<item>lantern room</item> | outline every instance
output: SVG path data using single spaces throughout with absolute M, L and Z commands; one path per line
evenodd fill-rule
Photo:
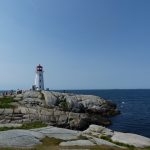
M 43 67 L 39 64 L 36 68 L 36 71 L 41 71 L 42 72 L 43 71 Z

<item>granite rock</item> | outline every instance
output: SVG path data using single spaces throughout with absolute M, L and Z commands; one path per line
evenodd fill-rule
M 126 133 L 118 132 L 115 131 L 112 137 L 110 138 L 114 141 L 119 142 L 135 146 L 136 147 L 142 147 L 140 148 L 149 147 L 150 145 L 150 139 L 146 137 L 139 135 L 130 133 Z

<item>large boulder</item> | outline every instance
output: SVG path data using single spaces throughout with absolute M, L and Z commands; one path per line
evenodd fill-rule
M 26 97 L 28 98 L 24 98 L 20 103 L 27 106 L 27 107 L 31 107 L 44 106 L 44 103 L 46 103 L 42 100 L 38 98 L 30 98 Z
M 93 125 L 93 124 L 89 126 L 89 128 L 82 132 L 85 134 L 93 135 L 94 136 L 99 137 L 103 136 L 112 137 L 114 133 L 113 131 L 107 128 L 106 128 L 103 126 Z
M 150 145 L 150 139 L 146 137 L 139 135 L 130 133 L 126 133 L 118 132 L 115 131 L 112 137 L 111 138 L 113 141 L 127 144 L 132 145 L 136 147 L 142 147 L 140 148 L 149 147 Z
M 68 106 L 68 110 L 72 111 L 74 109 L 80 107 L 78 105 L 78 101 L 76 97 L 75 96 L 71 96 L 67 95 L 63 98 L 65 99 Z
M 132 146 L 144 148 L 145 147 L 149 147 L 150 145 L 150 138 L 145 137 L 140 135 L 129 133 L 125 133 L 114 131 L 105 127 L 96 125 L 90 125 L 89 128 L 82 132 L 82 136 L 83 135 L 88 137 L 89 135 L 93 137 L 98 138 L 98 139 L 101 138 L 105 137 L 108 141 L 108 138 L 111 143 L 116 143 L 117 145 L 117 142 L 121 144 L 121 145 L 125 145 L 126 144 Z
M 90 108 L 90 107 L 95 105 L 96 106 L 101 106 L 105 101 L 105 100 L 97 96 L 89 95 L 78 95 L 77 97 L 83 104 L 85 108 Z
M 78 139 L 81 134 L 81 131 L 78 131 L 66 129 L 50 126 L 46 127 L 37 129 L 31 129 L 31 131 L 37 132 L 41 133 L 50 138 L 54 138 L 64 140 L 73 140 Z
M 10 130 L 8 131 L 4 131 L 0 132 L 0 147 L 11 147 L 11 148 L 15 147 L 20 148 L 24 148 L 28 147 L 29 148 L 34 146 L 38 144 L 41 144 L 40 140 L 44 138 L 44 135 L 38 132 L 38 133 L 33 131 L 25 130 Z
M 59 101 L 59 99 L 52 93 L 54 92 L 43 91 L 43 92 L 45 99 L 46 105 L 53 108 L 54 107 L 58 105 Z
M 23 93 L 23 97 L 24 99 L 27 98 L 42 98 L 42 96 L 41 92 L 37 91 L 27 91 Z M 17 98 L 18 96 L 19 95 L 16 96 Z M 20 97 L 21 96 L 19 96 L 19 97 Z

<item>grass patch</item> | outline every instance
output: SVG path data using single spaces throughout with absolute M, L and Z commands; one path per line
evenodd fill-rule
M 64 141 L 59 139 L 46 137 L 45 138 L 41 140 L 42 144 L 35 146 L 35 150 L 60 150 L 59 145 L 62 141 L 63 142 Z
M 34 148 L 0 148 L 0 150 L 37 150 Z
M 0 127 L 0 131 L 5 131 L 14 129 L 18 129 L 14 127 Z
M 47 125 L 41 121 L 35 121 L 37 122 L 25 123 L 19 128 L 22 129 L 32 129 L 37 128 L 46 127 Z
M 14 107 L 11 103 L 13 102 L 13 98 L 11 97 L 2 97 L 4 98 L 0 98 L 0 108 L 14 108 Z
M 116 147 L 114 147 L 103 145 L 99 146 L 94 146 L 89 149 L 92 150 L 123 150 L 123 149 Z
M 150 147 L 145 147 L 147 148 L 139 149 L 137 150 L 150 150 Z
M 56 145 L 55 146 L 60 144 L 60 143 L 64 141 L 59 139 L 46 137 L 40 141 L 44 144 L 42 145 L 52 145 L 50 146 L 54 145 L 52 146 Z
M 134 150 L 135 148 L 135 146 L 123 143 L 115 141 L 114 141 L 109 137 L 103 135 L 103 136 L 100 137 L 100 138 L 115 144 L 119 146 L 126 147 L 130 150 Z
M 29 129 L 40 128 L 48 126 L 44 123 L 40 121 L 36 121 L 36 122 L 25 123 L 20 127 L 0 127 L 0 131 L 5 131 L 15 129 Z
M 103 146 L 99 146 L 85 147 L 87 146 L 81 147 L 74 146 L 70 147 L 63 147 L 62 150 L 123 150 L 115 147 Z M 37 145 L 35 148 L 21 148 L 23 149 L 19 148 L 0 148 L 0 150 L 60 150 L 60 147 L 56 145 L 47 145 L 47 146 L 42 144 L 41 145 Z
M 80 135 L 78 137 L 79 140 L 89 140 L 86 136 Z

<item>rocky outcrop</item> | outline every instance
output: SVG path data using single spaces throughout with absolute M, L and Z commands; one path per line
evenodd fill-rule
M 59 146 L 62 148 L 68 146 L 82 146 L 80 147 L 87 146 L 92 146 L 105 145 L 113 147 L 126 148 L 123 145 L 124 144 L 126 144 L 133 145 L 136 147 L 145 147 L 150 146 L 150 139 L 145 137 L 134 134 L 128 133 L 122 133 L 114 131 L 111 131 L 111 130 L 104 127 L 95 125 L 91 125 L 86 131 L 78 131 L 61 128 L 50 126 L 36 129 L 24 130 L 14 130 L 4 131 L 0 132 L 0 147 L 27 148 L 31 148 L 37 145 L 38 144 L 42 144 L 42 139 L 46 137 L 48 137 L 50 141 L 52 137 L 53 138 L 60 140 Z M 102 135 L 105 134 L 105 136 L 109 136 L 112 140 L 112 142 L 106 141 L 108 140 L 101 139 L 101 135 Z M 113 143 L 114 141 L 118 141 L 122 143 L 123 143 L 122 146 L 121 147 L 118 145 Z
M 52 92 L 44 91 L 28 91 L 21 94 L 14 95 L 9 99 L 4 99 L 7 100 L 7 105 L 4 102 L 0 109 L 0 127 L 3 127 L 7 128 L 11 127 L 15 128 L 21 128 L 22 124 L 30 122 L 40 121 L 44 122 L 50 126 L 42 128 L 29 130 L 16 130 L 4 131 L 0 132 L 0 147 L 33 147 L 38 144 L 41 144 L 41 140 L 45 137 L 54 138 L 64 140 L 60 144 L 60 146 L 89 146 L 102 145 L 117 146 L 118 148 L 117 142 L 132 145 L 136 147 L 145 147 L 150 146 L 150 139 L 136 134 L 116 132 L 99 125 L 108 125 L 111 123 L 108 117 L 119 113 L 115 104 L 114 105 L 111 101 L 107 101 L 102 98 L 96 96 L 88 95 L 79 95 L 67 93 Z M 1 96 L 0 100 L 4 100 Z M 12 105 L 8 104 L 10 101 Z M 94 123 L 96 125 L 90 125 Z M 67 127 L 69 129 L 63 129 Z M 68 130 L 72 128 L 74 130 Z M 75 131 L 79 129 L 81 131 Z M 6 108 L 3 106 L 8 106 Z M 57 128 L 62 127 L 64 128 Z
M 104 125 L 108 125 L 110 122 L 106 119 L 100 116 L 97 116 L 93 114 L 83 113 L 77 113 L 61 111 L 56 109 L 45 108 L 41 107 L 37 107 L 31 108 L 23 106 L 19 106 L 18 108 L 12 109 L 0 109 L 1 113 L 1 124 L 11 123 L 12 124 L 20 124 L 30 122 L 41 121 L 46 123 L 47 124 L 55 126 L 73 129 L 83 130 L 87 128 L 89 125 L 94 123 L 99 125 L 103 124 Z
M 96 137 L 105 136 L 109 137 L 110 138 L 114 135 L 114 131 L 111 130 L 102 126 L 94 125 L 90 125 L 89 128 L 82 132 L 85 134 L 92 135 Z
M 118 147 L 118 146 L 114 144 L 99 138 L 95 138 L 94 136 L 88 136 L 87 134 L 85 137 L 81 131 L 70 130 L 56 127 L 50 126 L 47 127 L 42 128 L 27 130 L 14 130 L 4 131 L 0 132 L 0 147 L 4 147 L 25 148 L 31 148 L 37 145 L 38 144 L 42 144 L 41 141 L 44 137 L 46 137 L 64 140 L 58 145 L 62 147 L 65 146 L 88 146 L 103 145 L 114 146 Z
M 80 131 L 71 130 L 67 129 L 61 128 L 50 126 L 47 127 L 35 129 L 31 129 L 31 131 L 32 131 L 44 134 L 44 136 L 46 136 L 50 138 L 54 138 L 66 141 L 71 140 L 77 140 L 82 134 L 82 132 Z
M 82 135 L 89 135 L 93 136 L 97 138 L 106 137 L 105 139 L 110 139 L 108 140 L 113 142 L 111 143 L 118 143 L 116 142 L 120 143 L 127 144 L 132 146 L 144 148 L 145 147 L 149 147 L 150 145 L 150 138 L 149 138 L 139 135 L 131 133 L 124 133 L 111 130 L 102 126 L 94 125 L 90 125 L 88 129 L 84 131 L 83 131 Z
M 102 98 L 98 97 L 99 96 L 87 95 L 77 95 L 69 93 L 65 93 L 53 92 L 43 91 L 42 93 L 44 94 L 46 103 L 47 105 L 48 106 L 52 108 L 57 107 L 61 110 L 74 112 L 77 113 L 90 113 L 99 114 L 103 116 L 115 115 L 120 112 L 117 109 L 116 105 L 110 101 L 107 101 Z
M 149 147 L 150 145 L 150 139 L 146 137 L 144 137 L 140 135 L 128 133 L 116 132 L 116 130 L 111 138 L 112 140 L 118 142 L 127 144 L 132 145 L 136 147 L 142 147 L 140 148 Z
M 42 121 L 50 125 L 67 128 L 72 129 L 83 130 L 87 128 L 90 124 L 104 125 L 108 125 L 112 122 L 106 117 L 112 115 L 117 114 L 117 112 L 116 105 L 109 101 L 107 101 L 99 97 L 90 95 L 79 95 L 67 93 L 52 92 L 46 91 L 27 91 L 23 93 L 13 96 L 14 103 L 13 101 L 13 103 L 15 107 L 11 108 L 1 108 L 0 111 L 0 123 L 3 124 L 9 123 L 14 124 L 20 124 L 30 122 L 38 121 Z
M 45 137 L 44 136 L 44 135 L 38 132 L 31 131 L 27 130 L 10 130 L 8 131 L 4 131 L 0 132 L 0 147 L 9 147 L 13 148 L 11 147 L 18 148 L 26 148 L 24 147 L 28 148 L 33 147 L 38 144 L 41 144 L 40 140 Z

